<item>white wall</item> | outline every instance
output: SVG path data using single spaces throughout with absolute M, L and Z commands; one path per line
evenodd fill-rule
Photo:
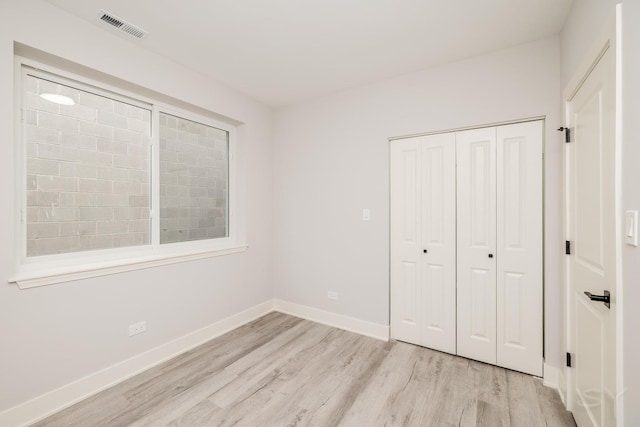
M 562 322 L 561 247 L 561 163 L 562 135 L 555 131 L 561 122 L 559 38 L 553 37 L 533 43 L 339 93 L 320 99 L 278 110 L 276 114 L 274 163 L 275 241 L 274 279 L 277 298 L 384 325 L 389 324 L 389 196 L 388 137 L 491 123 L 538 116 L 547 116 L 546 129 L 545 295 L 546 353 L 547 364 L 560 367 Z M 371 222 L 361 222 L 362 208 L 371 208 Z M 329 290 L 338 292 L 340 300 L 330 301 L 326 297 Z
M 638 188 L 640 181 L 640 169 L 638 165 L 640 158 L 640 142 L 637 137 L 640 133 L 640 74 L 640 14 L 640 1 L 625 1 L 623 7 L 623 56 L 623 160 L 622 211 L 631 210 L 640 210 L 640 192 Z M 640 324 L 640 256 L 640 248 L 625 245 L 623 249 L 623 279 L 624 295 L 623 308 L 624 318 L 623 322 L 624 340 L 624 398 L 625 404 L 624 409 L 625 425 L 640 425 L 640 353 L 640 339 L 638 339 L 638 328 Z
M 580 0 L 574 2 L 571 11 L 561 35 L 562 67 L 563 88 L 575 72 L 592 44 L 596 35 L 603 29 L 606 22 L 614 13 L 616 3 L 622 3 L 622 54 L 623 58 L 622 71 L 622 111 L 622 159 L 622 216 L 626 210 L 640 210 L 640 192 L 636 186 L 640 181 L 640 170 L 637 163 L 640 158 L 640 147 L 636 135 L 640 134 L 640 55 L 640 3 L 636 0 Z M 640 248 L 622 245 L 622 269 L 623 289 L 618 308 L 623 310 L 623 367 L 623 396 L 624 425 L 640 425 L 640 374 L 640 342 L 637 331 L 640 320 L 640 251 Z
M 631 210 L 640 210 L 640 191 L 638 187 L 640 180 L 640 169 L 638 165 L 640 158 L 640 142 L 638 138 L 640 131 L 640 27 L 640 1 L 624 1 L 623 12 L 623 117 L 622 211 Z M 640 255 L 640 248 L 625 245 L 623 249 L 623 285 L 624 299 L 623 303 L 624 365 L 624 407 L 625 425 L 640 425 L 640 352 L 640 340 L 638 336 L 638 328 L 640 324 Z
M 561 64 L 562 90 L 567 85 L 575 72 L 580 65 L 599 32 L 603 29 L 606 22 L 614 14 L 615 4 L 619 2 L 618 0 L 574 0 L 572 6 L 571 10 L 563 27 L 560 38 L 561 44 Z
M 2 148 L 0 159 L 0 193 L 3 205 L 0 218 L 0 412 L 6 409 L 77 379 L 239 312 L 273 297 L 271 252 L 272 248 L 272 114 L 270 109 L 214 81 L 149 52 L 131 42 L 78 19 L 40 0 L 0 1 L 0 94 L 0 141 Z M 19 42 L 246 123 L 238 131 L 239 188 L 239 221 L 245 224 L 249 250 L 244 253 L 26 290 L 6 283 L 13 273 L 14 205 L 13 129 L 14 123 L 13 89 L 14 85 L 13 42 Z M 148 329 L 146 333 L 132 338 L 127 337 L 128 325 L 146 319 Z

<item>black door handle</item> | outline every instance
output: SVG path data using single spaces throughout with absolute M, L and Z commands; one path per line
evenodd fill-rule
M 603 302 L 606 307 L 610 309 L 610 292 L 606 290 L 605 290 L 603 295 L 594 295 L 589 292 L 584 292 L 585 295 L 592 301 L 594 301 Z

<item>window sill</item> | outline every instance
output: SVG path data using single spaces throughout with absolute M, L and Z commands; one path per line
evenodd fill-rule
M 26 289 L 83 279 L 154 267 L 195 260 L 244 252 L 249 248 L 247 244 L 230 246 L 220 249 L 210 249 L 199 251 L 192 251 L 180 253 L 160 254 L 127 259 L 56 268 L 21 271 L 9 279 L 9 283 L 16 283 L 20 289 Z

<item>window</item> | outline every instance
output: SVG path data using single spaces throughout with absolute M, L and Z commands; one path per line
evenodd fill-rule
M 26 150 L 26 256 L 30 257 L 100 249 L 145 245 L 150 243 L 150 175 L 151 109 L 131 104 L 27 73 L 24 77 L 26 89 L 25 122 Z M 73 101 L 73 105 L 65 105 L 42 98 L 43 94 L 61 94 Z
M 228 164 L 228 132 L 223 130 L 161 112 L 159 117 L 160 127 L 160 243 L 167 243 L 225 237 L 228 235 L 227 219 Z
M 98 261 L 102 267 L 106 260 L 115 266 L 147 260 L 193 258 L 194 254 L 214 255 L 220 251 L 227 251 L 235 245 L 230 199 L 233 182 L 233 150 L 234 128 L 224 123 L 141 96 L 91 82 L 87 84 L 79 79 L 34 68 L 23 62 L 20 86 L 21 109 L 19 130 L 20 200 L 20 223 L 18 276 L 35 271 L 38 278 L 46 277 L 49 270 L 72 266 L 69 270 L 90 272 Z

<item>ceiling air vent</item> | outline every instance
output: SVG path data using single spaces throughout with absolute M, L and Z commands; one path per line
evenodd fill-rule
M 112 26 L 137 38 L 144 38 L 148 33 L 144 30 L 106 11 L 102 10 L 98 13 L 98 18 L 102 21 Z

